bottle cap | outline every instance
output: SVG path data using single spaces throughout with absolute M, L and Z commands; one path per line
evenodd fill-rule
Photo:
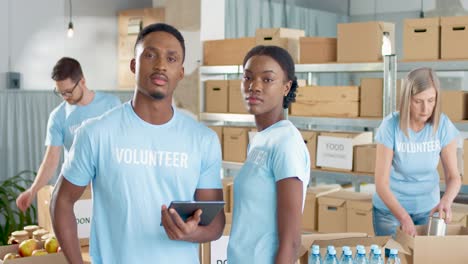
M 312 249 L 312 254 L 316 255 L 320 254 L 320 253 L 319 249 L 315 248 Z
M 344 251 L 344 254 L 347 256 L 352 256 L 352 251 L 349 249 L 348 249 Z
M 398 253 L 398 249 L 390 249 L 390 254 L 395 255 L 399 254 Z
M 371 251 L 377 248 L 379 248 L 379 246 L 375 244 L 372 244 L 370 247 L 370 249 Z
M 380 255 L 381 253 L 381 249 L 380 248 L 376 248 L 375 250 L 374 248 L 374 255 Z
M 363 248 L 358 248 L 357 251 L 358 249 L 358 254 L 364 254 L 365 256 L 366 252 L 365 248 L 361 247 Z
M 343 246 L 342 249 L 343 252 L 346 252 L 346 250 L 350 250 L 350 247 L 348 246 Z
M 320 249 L 319 245 L 312 245 L 312 250 L 316 249 L 319 250 L 320 250 Z
M 335 248 L 331 248 L 329 251 L 329 254 L 332 255 L 336 255 L 336 251 Z

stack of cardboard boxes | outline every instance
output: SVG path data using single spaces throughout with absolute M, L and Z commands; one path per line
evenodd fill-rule
M 455 17 L 439 17 L 419 19 L 408 19 L 404 20 L 403 48 L 404 60 L 408 61 L 435 60 L 441 59 L 445 60 L 462 59 L 468 58 L 468 52 L 466 48 L 468 44 L 468 16 L 457 16 Z

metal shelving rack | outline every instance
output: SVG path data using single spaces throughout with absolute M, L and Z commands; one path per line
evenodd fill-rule
M 436 61 L 414 62 L 397 62 L 395 55 L 384 56 L 384 62 L 360 63 L 335 63 L 313 64 L 296 64 L 296 73 L 306 73 L 308 84 L 315 83 L 316 73 L 352 73 L 375 72 L 382 72 L 384 81 L 383 102 L 383 110 L 384 116 L 394 111 L 396 107 L 396 86 L 397 72 L 406 72 L 418 67 L 430 67 L 437 71 L 468 71 L 468 61 Z M 287 118 L 299 128 L 304 129 L 319 129 L 325 126 L 334 126 L 342 128 L 344 130 L 348 128 L 358 128 L 364 130 L 377 129 L 381 122 L 381 118 L 343 118 L 321 117 L 310 117 L 290 116 Z M 222 126 L 254 126 L 254 119 L 252 115 L 244 114 L 204 113 L 204 94 L 200 92 L 200 113 L 199 117 L 200 121 L 213 125 Z M 311 182 L 315 183 L 318 181 L 335 181 L 352 183 L 356 191 L 359 191 L 361 183 L 373 183 L 374 179 L 372 175 L 352 172 L 339 172 L 316 169 L 311 169 Z M 228 75 L 235 74 L 240 75 L 243 70 L 241 65 L 231 65 L 229 66 L 204 66 L 200 67 L 200 78 L 201 82 L 210 79 L 228 79 Z M 223 161 L 223 167 L 228 174 L 232 171 L 236 171 L 240 169 L 242 163 Z M 468 131 L 468 121 L 455 122 L 455 126 L 462 131 Z M 468 193 L 468 185 L 463 185 L 460 193 Z M 441 190 L 444 190 L 445 185 L 441 183 Z

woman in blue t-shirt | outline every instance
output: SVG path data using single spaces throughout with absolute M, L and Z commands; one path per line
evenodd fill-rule
M 297 86 L 293 60 L 286 50 L 275 46 L 258 46 L 249 51 L 244 60 L 244 70 L 241 90 L 249 113 L 253 114 L 258 132 L 249 143 L 248 154 L 245 162 L 234 181 L 234 202 L 232 227 L 228 249 L 228 263 L 233 264 L 255 263 L 260 264 L 285 263 L 295 263 L 300 243 L 301 220 L 305 191 L 310 177 L 310 160 L 308 151 L 300 133 L 289 120 L 285 120 L 284 111 L 294 99 Z
M 451 219 L 451 206 L 460 188 L 461 183 L 456 156 L 458 131 L 446 115 L 440 112 L 440 86 L 439 81 L 433 70 L 429 68 L 419 68 L 410 72 L 403 82 L 401 94 L 400 111 L 391 114 L 383 119 L 375 138 L 377 145 L 375 176 L 375 180 L 377 192 L 373 198 L 373 224 L 376 235 L 394 235 L 398 226 L 407 234 L 416 235 L 415 225 L 422 225 L 427 223 L 429 216 L 436 212 L 445 217 L 447 224 Z M 437 168 L 440 158 L 444 169 L 446 185 L 446 192 L 440 199 L 439 179 Z

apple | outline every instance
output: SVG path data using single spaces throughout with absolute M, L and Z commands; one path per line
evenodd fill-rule
M 3 261 L 6 261 L 8 259 L 16 259 L 17 257 L 18 256 L 14 253 L 8 253 L 4 256 Z
M 44 249 L 37 249 L 33 251 L 31 256 L 39 256 L 46 255 L 49 253 Z
M 54 237 L 51 237 L 47 238 L 44 245 L 44 249 L 49 253 L 56 253 L 58 250 L 59 245 L 58 240 Z
M 21 242 L 18 248 L 18 251 L 21 257 L 27 257 L 32 255 L 33 251 L 37 249 L 38 245 L 38 241 L 34 239 L 28 239 Z

